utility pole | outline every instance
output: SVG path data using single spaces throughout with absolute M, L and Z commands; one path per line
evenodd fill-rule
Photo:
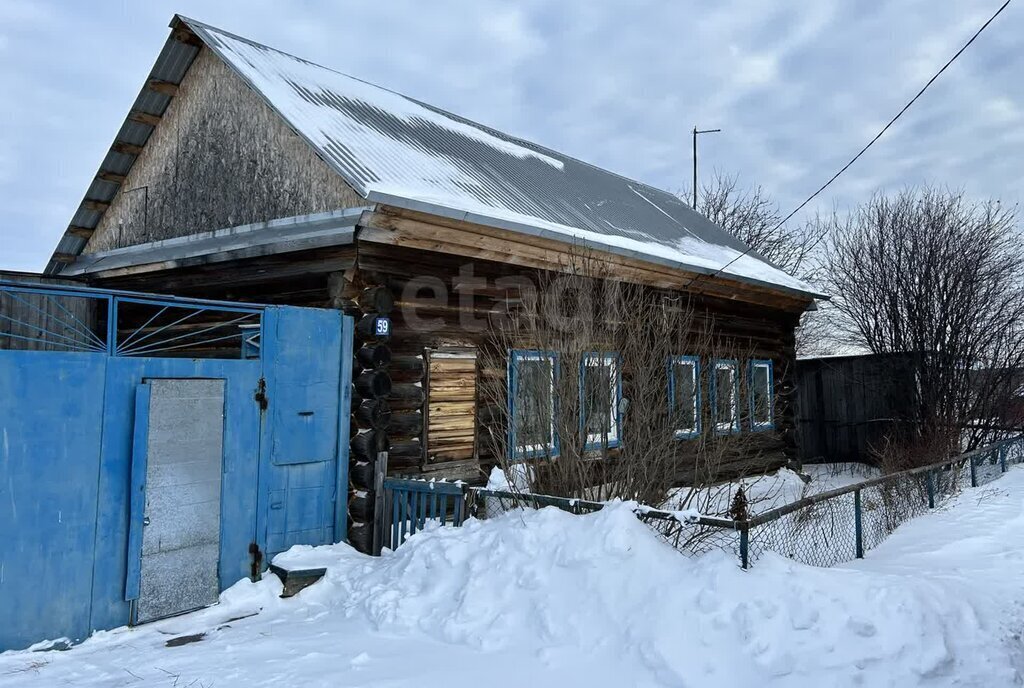
M 720 132 L 722 129 L 714 129 L 700 130 L 694 125 L 693 132 L 693 202 L 692 206 L 695 211 L 697 208 L 698 181 L 698 167 L 697 138 L 698 134 L 715 133 Z

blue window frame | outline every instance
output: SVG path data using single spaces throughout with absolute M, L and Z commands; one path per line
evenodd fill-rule
M 711 412 L 717 433 L 733 433 L 739 431 L 739 372 L 737 360 L 721 359 L 716 359 L 710 377 Z
M 670 409 L 675 425 L 675 436 L 682 438 L 691 438 L 699 435 L 702 429 L 701 414 L 700 361 L 697 356 L 672 356 L 668 364 L 669 398 Z
M 610 448 L 619 446 L 621 441 L 621 404 L 622 392 L 620 356 L 613 352 L 592 352 L 584 355 L 580 363 L 579 383 L 580 405 L 580 428 L 585 437 L 585 451 L 606 446 Z
M 556 352 L 536 350 L 511 350 L 508 362 L 508 407 L 510 423 L 508 431 L 509 456 L 514 459 L 553 457 L 558 454 L 558 438 L 555 429 L 555 381 L 558 375 L 558 357 Z
M 749 402 L 750 410 L 751 428 L 756 431 L 774 429 L 774 384 L 773 361 L 763 359 L 755 359 L 750 362 L 748 376 Z

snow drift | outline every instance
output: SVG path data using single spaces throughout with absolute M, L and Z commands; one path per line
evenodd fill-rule
M 297 566 L 328 565 L 327 578 L 291 599 L 279 600 L 280 584 L 269 578 L 257 584 L 242 582 L 225 592 L 219 607 L 149 626 L 103 633 L 69 652 L 0 654 L 0 685 L 191 685 L 306 685 L 419 686 L 448 685 L 471 674 L 487 687 L 569 685 L 612 686 L 1013 685 L 1019 642 L 1013 636 L 1024 594 L 1012 580 L 1024 573 L 1024 556 L 1006 551 L 1006 540 L 1024 545 L 1024 471 L 1017 470 L 1001 481 L 1002 491 L 983 502 L 968 494 L 954 509 L 911 522 L 863 562 L 840 569 L 813 569 L 767 554 L 749 571 L 741 571 L 727 552 L 690 560 L 663 544 L 633 515 L 631 504 L 616 504 L 588 517 L 572 516 L 553 509 L 509 513 L 490 521 L 468 521 L 465 527 L 427 530 L 377 560 L 343 546 L 291 549 L 276 561 Z M 169 638 L 205 633 L 196 643 L 167 648 Z M 988 531 L 956 529 L 987 522 Z

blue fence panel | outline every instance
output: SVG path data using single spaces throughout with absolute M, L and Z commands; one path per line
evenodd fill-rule
M 462 526 L 466 515 L 466 491 L 463 483 L 454 483 L 413 479 L 388 478 L 384 483 L 386 499 L 389 505 L 385 510 L 385 522 L 381 526 L 384 530 L 384 545 L 394 550 L 410 536 L 427 527 L 428 523 L 442 525 Z
M 94 543 L 96 536 L 97 480 L 100 462 L 100 441 L 107 356 L 100 354 L 0 350 L 0 558 L 0 650 L 25 646 L 48 637 L 84 638 L 90 632 L 90 599 Z

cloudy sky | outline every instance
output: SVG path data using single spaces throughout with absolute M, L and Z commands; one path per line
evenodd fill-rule
M 677 190 L 689 183 L 691 126 L 720 127 L 724 132 L 702 138 L 702 170 L 737 174 L 744 184 L 762 184 L 787 212 L 821 184 L 858 150 L 1002 3 L 998 0 L 858 2 L 854 0 L 701 2 L 554 0 L 315 1 L 219 0 L 56 2 L 0 0 L 0 202 L 0 269 L 41 270 L 83 194 L 166 38 L 168 22 L 175 11 L 379 84 L 664 189 Z M 850 207 L 875 191 L 925 182 L 963 188 L 970 194 L 1019 202 L 1024 174 L 1024 55 L 1018 38 L 1024 33 L 1024 5 L 1010 7 L 873 149 L 811 207 L 826 211 Z

